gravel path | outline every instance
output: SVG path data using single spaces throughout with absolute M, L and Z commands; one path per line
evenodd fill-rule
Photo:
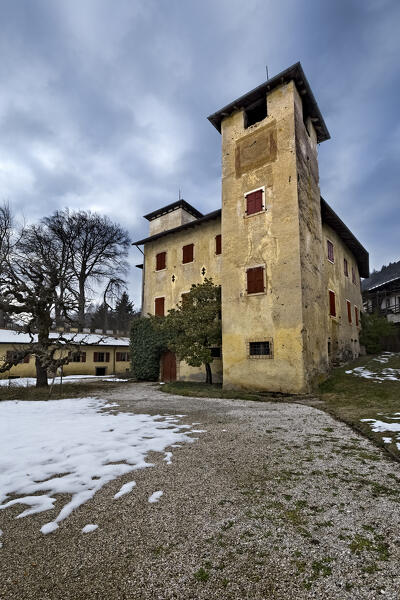
M 120 410 L 152 414 L 185 414 L 184 423 L 201 422 L 198 441 L 173 450 L 172 464 L 168 466 L 159 453 L 148 457 L 155 467 L 135 472 L 136 488 L 115 502 L 111 498 L 132 476 L 122 477 L 108 485 L 64 522 L 56 533 L 45 536 L 38 533 L 44 515 L 14 519 L 20 508 L 11 508 L 0 512 L 0 528 L 7 532 L 0 550 L 0 600 L 166 599 L 241 599 L 369 599 L 384 598 L 396 600 L 400 597 L 399 542 L 400 473 L 398 464 L 390 461 L 371 443 L 317 409 L 298 404 L 188 398 L 166 395 L 149 384 L 129 384 L 104 396 L 119 402 Z M 98 523 L 98 530 L 85 535 L 80 531 L 87 523 Z M 159 502 L 150 504 L 147 498 L 157 490 L 164 490 Z

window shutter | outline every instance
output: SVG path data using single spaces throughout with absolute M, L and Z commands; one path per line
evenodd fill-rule
M 163 298 L 156 298 L 155 301 L 155 315 L 158 316 L 164 316 L 165 312 L 165 299 Z
M 116 353 L 116 361 L 119 362 L 122 360 L 121 358 L 121 354 L 123 353 L 117 352 Z
M 86 352 L 81 352 L 81 362 L 85 363 L 86 361 Z
M 351 305 L 350 301 L 346 301 L 347 305 L 348 321 L 350 323 L 352 322 Z
M 94 352 L 94 362 L 99 362 L 98 359 L 98 352 Z
M 327 243 L 328 259 L 332 262 L 334 262 L 334 247 L 332 242 L 328 240 L 327 239 Z
M 183 246 L 182 251 L 182 260 L 183 264 L 191 262 L 193 262 L 193 255 L 194 243 Z
M 166 265 L 166 252 L 161 252 L 156 255 L 156 270 L 161 270 L 165 269 Z
M 29 363 L 30 359 L 30 355 L 29 354 L 25 356 L 23 360 L 24 363 Z
M 333 291 L 329 291 L 329 300 L 330 316 L 336 316 L 335 294 Z
M 220 234 L 215 237 L 215 252 L 217 255 L 221 254 L 222 246 L 222 241 L 221 234 Z
M 105 354 L 105 362 L 109 362 L 110 358 L 110 354 L 111 353 L 107 352 Z
M 253 268 L 247 270 L 247 293 L 250 294 L 255 293 L 259 293 L 265 291 L 264 280 L 264 267 L 257 267 Z
M 251 193 L 246 195 L 246 212 L 248 215 L 253 214 L 259 212 L 263 210 L 263 190 L 260 189 Z

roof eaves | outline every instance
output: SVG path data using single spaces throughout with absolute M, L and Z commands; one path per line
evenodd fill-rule
M 219 218 L 221 215 L 221 209 L 217 210 L 209 213 L 199 218 L 179 226 L 172 229 L 166 230 L 153 235 L 138 241 L 132 243 L 132 245 L 139 246 L 151 242 L 155 241 L 161 238 L 184 230 L 189 229 L 208 221 Z
M 304 72 L 300 62 L 298 62 L 293 65 L 234 101 L 208 117 L 209 120 L 220 133 L 221 131 L 221 121 L 225 117 L 240 109 L 247 108 L 259 98 L 279 85 L 286 83 L 291 80 L 294 80 L 299 91 L 313 121 L 313 124 L 316 130 L 318 142 L 322 142 L 326 140 L 330 139 L 330 135 L 312 91 Z

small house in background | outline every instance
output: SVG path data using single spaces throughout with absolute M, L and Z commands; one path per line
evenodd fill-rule
M 381 271 L 373 272 L 369 278 L 363 280 L 362 285 L 362 289 L 363 303 L 365 311 L 369 313 L 377 312 L 386 316 L 388 321 L 400 324 L 400 261 L 398 261 L 382 267 Z
M 80 348 L 74 355 L 72 361 L 63 366 L 63 375 L 91 375 L 95 376 L 110 375 L 126 375 L 130 367 L 129 344 L 129 338 L 119 338 L 105 335 L 78 333 L 62 333 L 63 337 L 80 344 Z M 28 334 L 6 329 L 0 329 L 0 365 L 17 350 L 32 343 L 31 338 Z M 28 355 L 21 363 L 0 374 L 1 379 L 9 378 L 30 377 L 36 377 L 35 360 L 35 355 Z M 54 332 L 50 334 L 50 338 L 57 339 L 61 333 Z M 36 334 L 32 342 L 37 341 Z

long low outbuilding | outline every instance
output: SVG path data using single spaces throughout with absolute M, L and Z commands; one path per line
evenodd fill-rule
M 71 361 L 62 367 L 64 375 L 125 375 L 129 372 L 130 366 L 129 346 L 130 340 L 126 337 L 114 337 L 109 335 L 78 333 L 65 333 L 51 332 L 50 338 L 56 340 L 61 336 L 68 343 L 79 344 L 79 348 L 74 353 Z M 37 334 L 32 335 L 9 329 L 0 329 L 0 366 L 7 360 L 11 358 L 13 353 L 25 348 L 29 345 L 37 342 Z M 0 379 L 27 377 L 35 377 L 36 373 L 34 354 L 29 354 L 19 364 L 0 374 Z

